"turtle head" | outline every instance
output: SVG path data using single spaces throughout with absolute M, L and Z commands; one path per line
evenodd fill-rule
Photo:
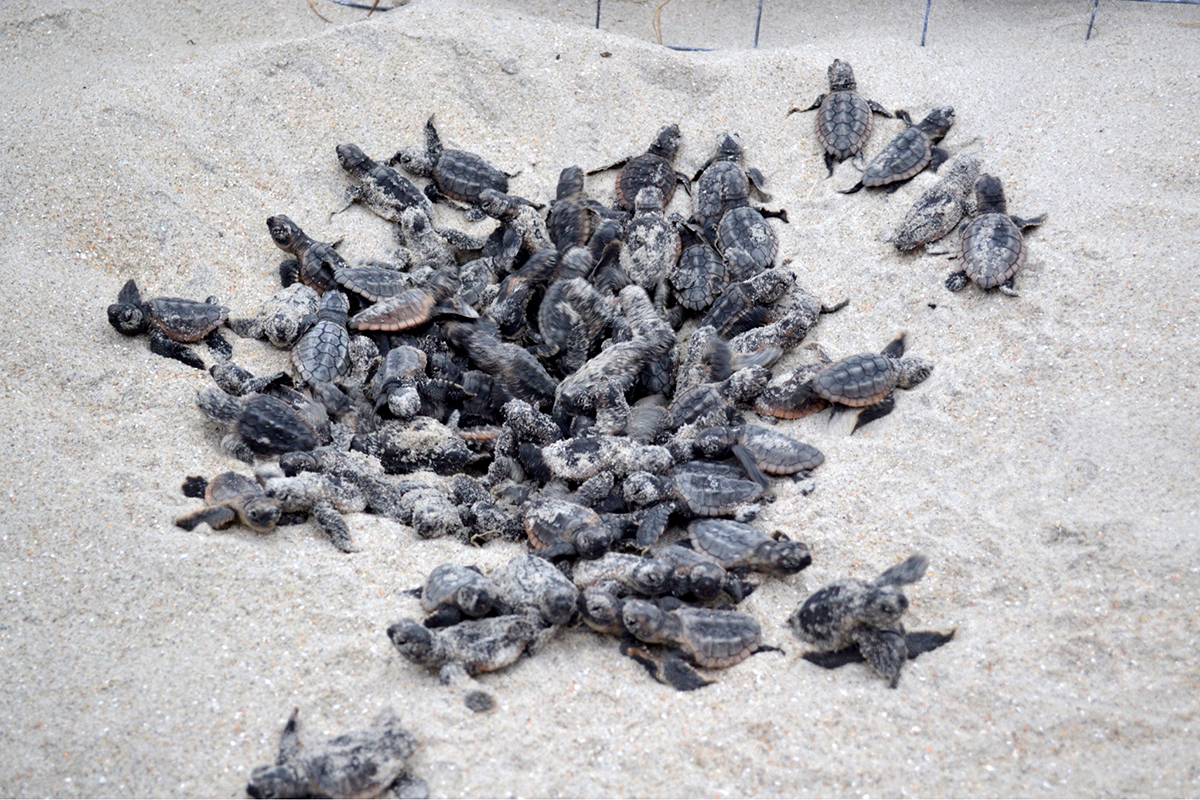
M 935 140 L 939 140 L 945 136 L 955 121 L 955 112 L 952 106 L 944 106 L 933 109 L 919 125 Z
M 144 332 L 149 328 L 150 316 L 142 305 L 136 302 L 119 302 L 109 306 L 107 312 L 110 323 L 117 331 L 127 336 L 133 336 Z
M 980 214 L 993 213 L 1007 214 L 1006 200 L 1002 184 L 999 178 L 988 174 L 981 174 L 975 182 L 976 208 L 976 213 Z
M 668 616 L 662 609 L 650 602 L 636 599 L 626 601 L 622 610 L 622 619 L 627 630 L 634 636 L 640 640 L 652 643 L 665 641 L 668 627 Z
M 556 402 L 564 412 L 570 415 L 577 415 L 589 413 L 595 409 L 595 395 L 589 386 L 576 384 L 560 389 L 556 398 Z
M 649 559 L 644 561 L 635 568 L 630 578 L 631 585 L 638 594 L 649 596 L 655 596 L 665 593 L 669 587 L 672 571 L 667 564 L 656 559 Z
M 556 197 L 559 200 L 582 194 L 584 187 L 585 172 L 578 165 L 562 169 L 557 186 Z
M 673 161 L 678 151 L 681 138 L 680 127 L 676 124 L 671 124 L 661 129 L 648 149 L 648 153 L 659 156 L 669 161 Z
M 602 557 L 613 542 L 613 535 L 606 525 L 602 524 L 591 525 L 578 532 L 575 537 L 575 546 L 580 557 L 586 560 L 593 560 Z
M 401 229 L 406 237 L 411 236 L 420 237 L 433 230 L 433 223 L 428 213 L 423 209 L 417 206 L 410 206 L 402 212 L 400 221 Z
M 840 59 L 835 59 L 828 69 L 827 73 L 831 92 L 856 90 L 856 80 L 851 65 L 847 62 Z
M 431 158 L 426 150 L 414 147 L 406 147 L 396 153 L 391 162 L 400 164 L 401 168 L 410 173 L 422 177 L 431 177 L 437 158 Z
M 602 633 L 620 633 L 624 631 L 622 616 L 623 601 L 613 593 L 605 591 L 589 590 L 581 593 L 579 598 L 578 605 L 581 618 L 588 626 Z
M 751 402 L 763 392 L 772 378 L 772 372 L 770 368 L 756 365 L 747 367 L 736 372 L 729 378 L 726 393 L 726 397 L 736 403 L 747 404 Z
M 511 215 L 516 209 L 517 205 L 512 197 L 489 187 L 480 193 L 478 204 L 480 208 L 486 215 L 495 219 L 500 219 Z
M 278 247 L 286 252 L 292 253 L 302 239 L 304 235 L 298 226 L 285 215 L 277 215 L 267 218 L 268 230 L 273 240 Z
M 714 563 L 698 563 L 691 568 L 689 578 L 691 593 L 701 600 L 711 600 L 716 598 L 725 582 L 726 574 L 723 568 Z
M 648 186 L 639 190 L 636 196 L 634 205 L 635 209 L 635 214 L 650 212 L 662 212 L 663 208 L 663 195 L 660 189 L 652 186 Z
M 578 600 L 579 592 L 572 586 L 557 583 L 544 591 L 540 600 L 540 611 L 546 622 L 552 625 L 564 625 L 570 622 L 575 615 L 578 608 Z
M 394 646 L 403 656 L 417 663 L 424 663 L 429 661 L 434 651 L 433 633 L 415 621 L 406 619 L 389 627 L 387 633 Z
M 921 383 L 929 377 L 934 367 L 933 363 L 925 359 L 913 357 L 899 359 L 896 363 L 897 375 L 897 386 L 902 389 L 910 389 Z
M 484 583 L 466 583 L 455 592 L 455 603 L 467 615 L 473 617 L 481 617 L 490 612 L 495 602 L 494 592 Z
M 876 627 L 889 627 L 897 623 L 908 607 L 909 603 L 906 597 L 899 588 L 892 586 L 885 586 L 870 589 L 862 601 L 862 606 L 857 617 L 858 621 Z
M 756 554 L 761 561 L 776 575 L 789 575 L 796 574 L 810 565 L 812 561 L 811 553 L 805 543 L 784 539 L 765 542 L 758 546 Z
M 336 148 L 337 157 L 343 169 L 349 172 L 358 173 L 366 169 L 369 159 L 361 149 L 352 143 L 338 145 Z
M 242 510 L 242 517 L 244 524 L 257 532 L 263 533 L 271 531 L 279 521 L 281 514 L 281 508 L 278 500 L 264 495 L 258 495 L 247 500 Z
M 646 472 L 635 472 L 628 476 L 622 485 L 622 491 L 626 501 L 637 506 L 647 506 L 659 502 L 669 494 L 665 479 L 660 476 L 652 475 Z
M 295 767 L 287 764 L 257 767 L 252 773 L 246 788 L 247 794 L 253 798 L 281 798 L 292 797 L 305 791 L 306 787 Z
M 702 430 L 695 439 L 695 447 L 705 458 L 719 458 L 726 454 L 733 445 L 737 443 L 741 432 L 738 427 L 728 426 L 715 426 Z

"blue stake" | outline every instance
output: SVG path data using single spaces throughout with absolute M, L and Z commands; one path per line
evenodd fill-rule
M 754 42 L 754 48 L 758 49 L 759 35 L 763 6 L 763 0 L 759 0 L 758 5 Z
M 595 28 L 599 29 L 600 25 L 601 5 L 601 0 L 597 0 L 596 7 L 596 17 Z
M 926 42 L 926 35 L 929 19 L 932 0 L 927 0 L 921 43 L 920 47 L 924 47 Z
M 1092 31 L 1095 17 L 1098 6 L 1099 0 L 1094 0 L 1094 2 L 1089 24 L 1085 38 L 1085 41 L 1090 40 L 1090 35 Z

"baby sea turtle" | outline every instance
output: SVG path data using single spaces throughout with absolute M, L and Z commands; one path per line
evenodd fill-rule
M 555 442 L 542 449 L 541 454 L 546 465 L 554 476 L 571 481 L 584 481 L 606 471 L 620 478 L 634 472 L 663 473 L 672 466 L 673 460 L 666 448 L 654 445 L 643 445 L 624 436 L 581 436 Z
M 410 419 L 420 412 L 423 400 L 419 387 L 428 383 L 429 379 L 426 372 L 428 361 L 427 354 L 414 347 L 402 345 L 391 348 L 379 367 L 372 382 L 372 391 L 375 397 L 375 407 L 377 412 L 386 406 L 397 419 Z
M 291 359 L 301 380 L 308 385 L 332 383 L 342 377 L 350 369 L 350 335 L 346 327 L 349 305 L 346 295 L 339 291 L 328 291 L 322 296 L 316 323 L 300 339 L 292 350 Z
M 818 110 L 815 122 L 817 137 L 825 152 L 824 159 L 828 172 L 828 178 L 832 176 L 835 162 L 840 162 L 860 154 L 872 131 L 872 112 L 892 119 L 892 114 L 875 101 L 866 99 L 857 93 L 857 85 L 851 64 L 836 58 L 828 69 L 829 93 L 820 95 L 809 108 L 801 109 L 795 106 L 788 113 Z
M 714 248 L 689 225 L 680 226 L 681 242 L 683 246 L 677 264 L 667 275 L 680 304 L 689 311 L 702 311 L 711 306 L 729 284 L 728 272 L 724 261 Z
M 406 771 L 408 761 L 415 751 L 418 742 L 401 724 L 399 717 L 390 709 L 384 709 L 371 729 L 341 735 L 319 743 L 310 742 L 301 747 L 298 737 L 298 708 L 294 708 L 281 736 L 278 759 L 274 765 L 258 767 L 252 772 L 246 791 L 253 798 L 353 797 L 362 798 L 379 797 L 390 789 L 397 797 L 425 797 L 429 793 L 424 781 L 415 778 Z
M 367 498 L 351 476 L 304 472 L 291 476 L 286 475 L 278 464 L 267 464 L 256 469 L 256 477 L 268 496 L 276 500 L 284 513 L 310 515 L 336 548 L 345 553 L 356 552 L 348 526 L 341 514 L 362 512 L 367 508 Z
M 367 263 L 338 270 L 335 274 L 335 279 L 340 289 L 359 297 L 369 303 L 375 303 L 394 296 L 413 288 L 420 282 L 417 274 L 400 271 L 391 266 L 387 266 L 376 263 Z
M 679 258 L 681 247 L 681 238 L 675 227 L 664 215 L 663 195 L 656 186 L 648 186 L 639 190 L 634 205 L 634 214 L 625 238 L 625 245 L 620 249 L 619 263 L 632 282 L 652 293 L 662 283 Z
M 737 604 L 752 592 L 754 587 L 731 574 L 713 559 L 691 548 L 678 545 L 670 545 L 655 552 L 655 560 L 666 564 L 672 569 L 669 592 L 676 597 L 692 597 L 701 601 L 714 600 L 723 592 Z
M 971 196 L 981 166 L 981 158 L 975 154 L 962 154 L 949 163 L 938 180 L 921 194 L 889 237 L 892 244 L 900 251 L 907 251 L 933 242 L 952 232 L 959 224 L 971 203 Z
M 111 326 L 127 337 L 144 333 L 149 333 L 151 351 L 158 355 L 176 360 L 198 369 L 205 369 L 204 361 L 183 344 L 204 340 L 214 352 L 226 359 L 232 357 L 232 348 L 217 330 L 228 319 L 230 308 L 219 305 L 213 297 L 202 303 L 181 298 L 159 297 L 143 301 L 135 281 L 131 279 L 120 290 L 117 303 L 108 306 L 107 313 Z
M 374 430 L 354 435 L 350 445 L 353 450 L 376 456 L 388 473 L 399 474 L 427 470 L 446 475 L 457 473 L 477 458 L 453 429 L 426 416 L 419 416 L 408 421 L 388 420 Z
M 637 543 L 639 547 L 648 547 L 656 542 L 665 528 L 671 513 L 691 518 L 728 515 L 742 512 L 761 497 L 764 491 L 762 485 L 755 481 L 745 479 L 740 470 L 709 462 L 693 461 L 678 465 L 665 477 L 641 472 L 629 476 L 623 484 L 622 489 L 625 499 L 636 506 L 647 507 L 637 530 Z
M 476 712 L 488 711 L 495 707 L 495 698 L 480 689 L 472 677 L 480 673 L 498 670 L 515 662 L 538 642 L 543 627 L 530 615 L 516 614 L 467 620 L 447 628 L 431 630 L 416 621 L 405 619 L 387 628 L 388 637 L 399 652 L 410 661 L 438 671 L 442 683 L 460 690 L 467 707 Z
M 624 553 L 607 553 L 598 560 L 577 562 L 572 571 L 572 581 L 582 589 L 603 584 L 612 584 L 621 595 L 631 593 L 647 597 L 657 596 L 670 592 L 673 573 L 671 565 L 661 560 Z
M 424 126 L 425 148 L 411 147 L 400 150 L 388 163 L 397 164 L 410 173 L 432 179 L 425 191 L 431 200 L 436 201 L 443 198 L 448 198 L 474 207 L 478 205 L 482 191 L 489 188 L 507 194 L 509 175 L 498 169 L 476 154 L 444 148 L 431 116 Z M 482 220 L 482 214 L 477 210 L 468 217 Z
M 348 143 L 336 146 L 337 158 L 343 169 L 356 178 L 359 184 L 347 188 L 345 209 L 355 202 L 361 202 L 377 215 L 393 223 L 399 223 L 404 210 L 410 207 L 419 207 L 432 216 L 432 206 L 430 200 L 414 184 L 391 167 L 373 161 L 356 145 Z
M 762 629 L 751 615 L 738 611 L 696 608 L 684 606 L 668 611 L 656 604 L 644 600 L 630 599 L 622 606 L 622 616 L 626 629 L 640 641 L 673 646 L 677 651 L 673 656 L 703 668 L 720 669 L 737 665 L 757 652 L 778 649 L 762 646 Z M 671 684 L 680 691 L 694 690 L 709 683 L 685 666 L 678 663 L 652 674 L 658 679 Z
M 695 441 L 695 449 L 706 458 L 715 459 L 731 454 L 736 458 L 748 475 L 766 488 L 768 484 L 768 476 L 805 476 L 824 462 L 824 456 L 819 450 L 769 428 L 751 424 L 734 426 L 715 426 L 699 431 Z
M 597 202 L 587 199 L 584 195 L 585 174 L 579 166 L 571 166 L 561 171 L 557 186 L 556 197 L 551 206 L 548 224 L 549 235 L 560 252 L 565 252 L 572 247 L 587 245 L 596 227 L 596 216 L 604 213 L 605 209 Z
M 516 232 L 521 239 L 523 252 L 532 253 L 557 246 L 551 239 L 546 223 L 541 214 L 529 200 L 488 188 L 479 193 L 478 206 L 485 214 Z
M 823 651 L 820 657 L 808 659 L 822 666 L 833 668 L 859 659 L 840 657 L 838 652 L 855 647 L 861 657 L 895 689 L 898 684 L 902 664 L 906 659 L 937 648 L 951 639 L 953 634 L 924 633 L 907 635 L 900 620 L 909 605 L 901 587 L 919 581 L 927 571 L 928 559 L 921 555 L 915 555 L 888 570 L 872 581 L 841 579 L 815 592 L 786 620 L 797 637 Z M 915 649 L 909 651 L 910 638 Z
M 295 257 L 281 263 L 279 270 L 282 286 L 287 287 L 298 281 L 312 287 L 319 293 L 337 288 L 335 272 L 348 266 L 331 244 L 316 241 L 307 235 L 289 218 L 281 214 L 267 218 L 268 230 L 274 242 L 280 249 Z
M 808 547 L 803 543 L 790 540 L 781 532 L 769 535 L 747 524 L 721 519 L 701 519 L 688 524 L 688 534 L 694 550 L 711 558 L 727 569 L 743 568 L 779 576 L 796 574 L 810 565 L 812 560 Z
M 646 153 L 614 163 L 590 174 L 621 166 L 616 183 L 617 207 L 622 211 L 633 212 L 638 191 L 646 187 L 656 187 L 661 192 L 663 207 L 669 206 L 678 180 L 686 181 L 686 177 L 676 173 L 673 164 L 679 148 L 681 134 L 678 125 L 672 124 L 661 128 Z
M 256 394 L 247 398 L 233 397 L 220 390 L 209 388 L 197 393 L 197 403 L 201 410 L 212 419 L 232 426 L 233 430 L 221 444 L 224 451 L 247 462 L 253 462 L 255 455 L 268 456 L 313 449 L 320 444 L 319 430 L 328 424 L 324 409 L 315 403 L 308 402 L 299 410 L 292 404 L 269 394 Z
M 220 530 L 237 523 L 260 533 L 270 532 L 280 522 L 281 512 L 279 501 L 268 497 L 256 482 L 235 472 L 225 472 L 206 482 L 201 478 L 191 477 L 184 485 L 184 493 L 191 497 L 203 497 L 206 507 L 176 518 L 175 524 L 186 530 L 192 530 L 202 522 L 215 530 Z
M 936 172 L 938 168 L 949 156 L 945 151 L 935 146 L 947 134 L 955 119 L 954 109 L 948 105 L 934 109 L 924 120 L 914 125 L 906 112 L 897 112 L 909 127 L 889 143 L 865 168 L 859 181 L 851 189 L 841 191 L 846 194 L 853 194 L 864 187 L 875 187 L 888 186 L 888 192 L 895 191 L 902 184 L 929 166 Z
M 1011 296 L 1018 296 L 1014 286 L 1015 275 L 1023 265 L 1026 257 L 1022 233 L 1025 228 L 1037 226 L 1046 220 L 1046 213 L 1030 220 L 1009 216 L 1001 180 L 985 173 L 979 177 L 976 186 L 976 206 L 975 215 L 961 233 L 960 256 L 965 269 L 949 276 L 945 285 L 952 291 L 959 291 L 971 280 L 985 290 L 995 288 Z
M 258 339 L 264 339 L 279 348 L 290 349 L 317 318 L 320 296 L 310 287 L 300 282 L 282 289 L 265 302 L 253 318 L 231 318 L 227 324 L 240 336 Z
M 546 626 L 560 626 L 569 623 L 575 615 L 578 602 L 579 592 L 575 585 L 556 567 L 544 558 L 528 554 L 517 556 L 492 572 L 491 579 L 497 591 L 498 607 L 503 614 L 531 614 Z
M 751 187 L 761 195 L 768 198 L 763 188 L 765 179 L 757 168 L 744 168 L 745 154 L 740 138 L 735 132 L 721 135 L 716 153 L 704 164 L 696 177 L 698 181 L 694 215 L 697 226 L 710 238 L 714 238 L 717 226 L 725 214 L 731 209 L 749 205 Z M 786 212 L 770 212 L 774 216 L 787 220 Z
M 418 327 L 430 321 L 436 314 L 447 313 L 458 315 L 459 311 L 441 306 L 457 291 L 458 283 L 454 271 L 446 269 L 438 272 L 427 286 L 414 288 L 377 302 L 350 318 L 348 325 L 351 330 L 377 331 L 395 333 Z
M 547 559 L 576 555 L 585 559 L 595 559 L 601 557 L 615 541 L 615 533 L 594 510 L 560 499 L 545 499 L 532 502 L 526 506 L 524 517 L 525 528 L 530 544 L 539 555 Z
M 723 215 L 716 229 L 717 248 L 724 260 L 731 281 L 743 281 L 772 266 L 778 253 L 778 239 L 774 231 L 759 210 L 747 205 L 732 209 Z
M 442 564 L 432 570 L 419 593 L 421 608 L 428 616 L 424 622 L 428 628 L 444 627 L 461 622 L 464 616 L 476 618 L 485 616 L 491 612 L 497 600 L 497 587 L 475 567 L 464 567 L 454 564 Z

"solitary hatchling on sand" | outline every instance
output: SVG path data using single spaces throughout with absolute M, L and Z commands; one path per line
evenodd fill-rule
M 508 174 L 498 169 L 476 154 L 445 148 L 430 116 L 424 126 L 425 146 L 404 148 L 394 155 L 388 164 L 398 164 L 409 173 L 432 179 L 424 192 L 435 202 L 444 197 L 472 206 L 472 212 L 467 216 L 477 220 L 483 216 L 477 207 L 482 191 L 492 189 L 505 194 L 508 190 Z
M 275 499 L 267 496 L 259 484 L 244 476 L 234 472 L 224 472 L 206 482 L 203 478 L 189 477 L 183 488 L 185 496 L 204 498 L 205 507 L 176 518 L 175 524 L 186 530 L 191 530 L 204 522 L 216 531 L 238 523 L 260 533 L 270 532 L 279 523 L 281 515 L 280 503 Z
M 817 110 L 815 126 L 818 139 L 824 151 L 824 160 L 830 178 L 833 174 L 834 164 L 856 156 L 861 152 L 871 133 L 873 122 L 873 112 L 892 119 L 892 114 L 875 101 L 866 99 L 857 92 L 857 85 L 851 64 L 836 58 L 827 71 L 830 91 L 817 97 L 810 107 L 803 109 L 796 107 L 789 110 L 788 114 Z
M 204 361 L 183 344 L 204 340 L 220 357 L 227 359 L 233 355 L 229 344 L 216 330 L 228 319 L 230 310 L 211 297 L 203 303 L 182 298 L 158 297 L 143 301 L 135 281 L 131 279 L 121 289 L 117 302 L 108 307 L 107 313 L 111 326 L 125 336 L 134 336 L 143 333 L 149 333 L 151 351 L 157 355 L 173 359 L 198 369 L 205 369 Z
M 952 291 L 959 291 L 971 280 L 985 290 L 995 288 L 1011 296 L 1018 296 L 1014 286 L 1015 275 L 1025 263 L 1026 253 L 1022 233 L 1024 229 L 1039 225 L 1046 219 L 1046 213 L 1030 220 L 1009 215 L 1001 181 L 996 177 L 984 174 L 979 177 L 976 184 L 976 204 L 975 215 L 968 223 L 961 234 L 960 255 L 964 269 L 949 276 L 945 285 Z

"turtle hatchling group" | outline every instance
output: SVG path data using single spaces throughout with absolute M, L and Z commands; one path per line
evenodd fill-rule
M 454 537 L 463 543 L 460 562 L 441 564 L 396 600 L 412 616 L 379 622 L 398 653 L 396 681 L 414 680 L 414 670 L 429 669 L 474 712 L 497 706 L 483 675 L 535 655 L 557 635 L 613 637 L 614 658 L 633 658 L 652 679 L 685 692 L 703 688 L 717 672 L 767 650 L 758 619 L 737 607 L 762 581 L 797 574 L 813 561 L 806 543 L 754 523 L 780 481 L 807 495 L 826 456 L 776 425 L 827 409 L 857 411 L 854 431 L 894 411 L 898 392 L 919 386 L 932 372 L 932 362 L 908 355 L 906 336 L 882 331 L 879 350 L 833 359 L 814 346 L 815 361 L 778 374 L 772 367 L 842 304 L 826 303 L 801 286 L 780 253 L 775 225 L 788 224 L 784 208 L 768 209 L 767 182 L 733 132 L 717 135 L 715 150 L 694 177 L 676 171 L 682 131 L 667 124 L 640 154 L 603 166 L 562 168 L 554 198 L 523 198 L 509 192 L 510 174 L 471 152 L 447 148 L 430 117 L 422 142 L 379 162 L 348 142 L 332 152 L 349 182 L 343 214 L 357 203 L 395 231 L 396 250 L 352 263 L 282 213 L 266 219 L 268 237 L 284 254 L 277 291 L 241 317 L 211 298 L 146 297 L 131 279 L 108 310 L 110 324 L 127 337 L 147 333 L 152 352 L 210 372 L 214 385 L 197 393 L 199 412 L 224 426 L 220 449 L 253 469 L 184 480 L 180 528 L 241 526 L 259 534 L 312 519 L 338 551 L 357 552 L 347 513 L 372 513 L 410 525 L 419 538 Z M 786 621 L 814 666 L 865 664 L 894 689 L 905 661 L 944 645 L 954 633 L 905 630 L 906 588 L 925 575 L 928 558 L 915 554 L 870 576 L 845 577 L 802 599 Z M 1026 257 L 1022 231 L 1043 221 L 1009 216 L 1000 178 L 982 172 L 979 153 L 962 153 L 917 198 L 889 239 L 901 251 L 928 245 L 958 230 L 957 267 L 945 286 L 1016 294 L 1014 281 Z M 853 159 L 862 176 L 850 191 L 897 188 L 927 168 L 937 172 L 949 156 L 937 146 L 956 120 L 953 107 L 935 107 L 919 122 L 859 94 L 851 65 L 838 59 L 828 69 L 829 90 L 797 113 L 811 112 L 829 177 L 839 162 Z M 255 770 L 247 790 L 254 796 L 418 796 L 421 782 L 405 770 L 416 741 L 387 710 L 374 728 L 299 748 L 295 711 L 284 730 L 278 763 Z M 256 376 L 235 363 L 225 329 L 290 351 L 290 370 Z M 527 551 L 488 573 L 471 564 L 471 552 L 496 540 L 525 542 Z M 483 239 L 434 222 L 435 202 L 496 225 Z M 864 166 L 861 155 L 877 115 L 903 120 L 906 128 Z M 587 175 L 617 169 L 611 205 L 587 193 Z M 680 186 L 690 198 L 691 216 L 666 212 Z

